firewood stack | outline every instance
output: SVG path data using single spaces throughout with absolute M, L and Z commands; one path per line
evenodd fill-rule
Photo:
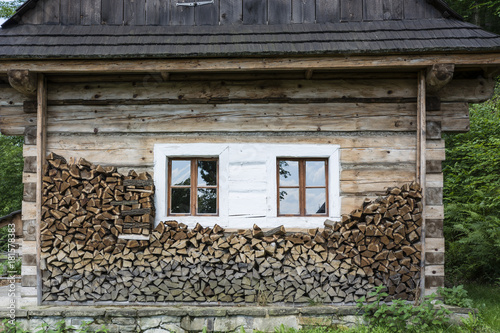
M 153 188 L 148 175 L 120 176 L 113 168 L 94 167 L 81 159 L 74 167 L 55 155 L 51 155 L 44 183 L 44 203 L 42 233 L 43 301 L 97 302 L 102 301 L 129 302 L 165 302 L 288 303 L 350 303 L 367 294 L 377 285 L 387 285 L 390 296 L 386 300 L 397 298 L 413 301 L 420 279 L 422 204 L 419 184 L 415 184 L 389 189 L 385 197 L 365 202 L 361 208 L 342 218 L 341 222 L 325 221 L 325 229 L 312 229 L 294 233 L 287 232 L 283 226 L 270 230 L 261 230 L 257 225 L 250 229 L 229 233 L 217 225 L 211 228 L 198 224 L 192 229 L 175 221 L 167 221 L 159 224 L 151 233 L 148 241 L 117 238 L 126 231 L 145 233 L 140 223 L 147 221 L 144 215 L 151 217 Z

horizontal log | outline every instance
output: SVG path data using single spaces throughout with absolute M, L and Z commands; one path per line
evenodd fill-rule
M 425 241 L 425 252 L 445 252 L 445 243 L 444 238 L 426 238 Z
M 425 211 L 425 218 L 428 219 L 444 219 L 444 206 L 440 205 L 438 206 L 426 206 Z
M 143 80 L 133 84 L 129 82 L 122 82 L 70 84 L 66 83 L 51 85 L 48 96 L 49 106 L 52 101 L 79 100 L 85 101 L 128 100 L 136 101 L 160 99 L 164 100 L 181 101 L 195 100 L 200 102 L 210 100 L 256 100 L 289 99 L 313 99 L 385 98 L 416 98 L 417 94 L 415 81 L 410 79 L 345 79 L 341 80 L 260 80 L 232 81 L 228 80 L 212 81 L 184 82 L 180 81 L 154 82 L 154 84 L 144 84 Z

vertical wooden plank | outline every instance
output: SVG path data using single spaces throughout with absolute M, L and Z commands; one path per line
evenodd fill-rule
M 211 4 L 195 7 L 195 24 L 199 26 L 212 25 L 218 25 L 219 15 L 219 0 L 214 0 L 214 4 Z
M 340 0 L 316 0 L 316 23 L 340 22 Z
M 113 25 L 123 25 L 123 20 L 124 0 L 102 0 L 102 5 L 101 3 L 102 8 L 101 12 L 102 18 L 102 24 Z
M 411 19 L 424 18 L 424 10 L 425 0 L 404 0 L 404 18 L 407 19 Z
M 416 158 L 417 166 L 416 178 L 422 188 L 422 193 L 424 196 L 424 200 L 422 200 L 423 211 L 422 212 L 423 219 L 422 224 L 422 230 L 426 230 L 425 206 L 426 180 L 426 76 L 425 71 L 420 71 L 418 75 L 418 87 L 417 110 L 417 160 Z M 422 251 L 421 268 L 421 272 L 422 276 L 425 276 L 425 251 Z M 426 287 L 425 283 L 425 279 L 422 279 L 421 292 L 421 297 L 425 296 L 425 291 Z M 421 239 L 424 249 L 425 247 L 425 232 L 422 232 Z
M 315 23 L 316 17 L 316 0 L 292 0 L 292 23 Z
M 42 24 L 44 21 L 43 22 L 44 18 L 43 1 L 39 1 L 34 8 L 24 14 L 21 19 L 23 24 Z
M 243 23 L 243 17 L 242 0 L 220 0 L 220 25 L 235 25 Z
M 40 266 L 41 250 L 40 229 L 42 214 L 42 196 L 43 174 L 43 167 L 45 163 L 46 127 L 47 103 L 47 91 L 46 80 L 43 74 L 38 74 L 37 91 L 37 172 L 36 185 L 37 189 L 36 194 L 36 230 L 37 278 L 37 293 L 38 305 L 41 305 L 42 297 L 42 276 Z
M 364 14 L 363 16 L 364 20 L 372 21 L 377 20 L 383 20 L 384 18 L 383 4 L 383 0 L 363 0 L 363 10 Z
M 268 3 L 268 24 L 289 24 L 291 21 L 291 11 L 292 13 L 291 4 L 291 0 L 270 0 Z
M 169 1 L 153 0 L 146 0 L 145 6 L 146 16 L 146 25 L 159 25 L 164 26 L 169 25 L 170 20 L 169 17 Z
M 145 0 L 128 0 L 124 2 L 124 25 L 144 25 L 146 17 L 145 11 L 146 13 L 145 6 Z
M 267 24 L 267 0 L 243 0 L 243 24 L 251 25 L 252 24 Z
M 81 25 L 101 25 L 101 0 L 81 0 Z
M 361 21 L 363 17 L 363 10 L 362 8 L 363 4 L 363 0 L 341 0 L 341 20 L 350 22 L 353 21 Z M 368 0 L 371 1 L 375 1 L 373 0 Z
M 43 22 L 46 24 L 59 24 L 60 22 L 60 0 L 49 0 L 43 2 L 43 17 L 44 15 Z
M 195 7 L 183 6 L 177 6 L 177 3 L 193 2 L 186 0 L 170 0 L 170 9 L 169 7 L 170 15 L 170 25 L 194 25 L 194 11 Z
M 79 25 L 81 16 L 81 0 L 74 0 L 68 1 L 62 0 L 60 7 L 60 20 L 62 24 L 69 25 Z
M 383 14 L 384 20 L 399 20 L 403 18 L 403 0 L 383 0 Z

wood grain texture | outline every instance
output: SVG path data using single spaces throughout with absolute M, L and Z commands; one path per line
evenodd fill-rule
M 195 11 L 195 7 L 177 6 L 177 3 L 190 2 L 185 0 L 169 0 L 170 2 L 169 10 L 170 14 L 170 25 L 194 25 L 195 19 L 194 13 Z
M 154 0 L 146 0 L 145 6 L 146 16 L 146 25 L 157 25 L 164 26 L 168 25 L 170 21 L 169 12 L 170 5 L 168 1 Z
M 220 25 L 238 25 L 243 23 L 243 1 L 238 1 L 220 0 Z
M 291 22 L 292 6 L 291 0 L 273 0 L 268 2 L 268 24 L 288 24 Z M 312 4 L 309 5 L 312 7 Z
M 44 23 L 44 20 L 43 1 L 38 1 L 35 6 L 32 10 L 26 12 L 21 18 L 21 23 L 24 24 L 40 24 Z
M 425 233 L 426 239 L 435 238 L 443 238 L 443 219 L 427 219 L 426 222 L 426 228 Z
M 195 24 L 198 26 L 214 25 L 218 25 L 219 15 L 220 17 L 219 10 L 219 6 L 220 0 L 214 0 L 214 4 L 210 4 L 196 7 L 195 10 Z
M 292 3 L 292 23 L 315 23 L 316 19 L 316 1 L 317 0 L 292 0 L 291 5 Z M 314 1 L 315 5 L 313 7 L 311 4 L 312 1 Z
M 341 1 L 340 5 L 341 9 L 341 20 L 350 22 L 361 21 L 363 18 L 363 0 L 339 0 Z M 371 1 L 377 1 L 375 0 L 368 0 Z M 375 7 L 371 8 L 375 10 Z
M 341 13 L 340 12 L 340 0 L 316 0 L 316 21 L 317 23 L 340 22 Z
M 49 0 L 47 1 L 43 1 L 43 14 L 43 23 L 48 24 L 59 24 L 60 22 L 60 4 L 61 0 Z
M 102 24 L 111 25 L 122 25 L 124 17 L 123 18 L 124 10 L 124 0 L 102 0 L 101 4 L 102 8 L 101 12 L 102 14 Z
M 427 5 L 424 0 L 404 0 L 404 18 L 407 19 L 413 19 L 424 18 L 425 16 L 425 6 Z
M 81 25 L 101 25 L 101 0 L 81 0 Z
M 76 0 L 66 1 L 62 0 L 60 4 L 60 23 L 67 25 L 80 25 L 81 15 L 81 0 Z
M 383 0 L 383 16 L 384 20 L 399 20 L 403 18 L 403 0 Z
M 267 24 L 267 0 L 243 0 L 243 24 L 251 25 L 254 24 Z
M 384 18 L 384 5 L 383 0 L 363 0 L 363 19 L 366 20 L 372 21 L 373 20 L 383 20 Z
M 124 25 L 136 25 L 140 26 L 145 24 L 146 20 L 146 7 L 145 0 L 128 0 L 124 2 Z

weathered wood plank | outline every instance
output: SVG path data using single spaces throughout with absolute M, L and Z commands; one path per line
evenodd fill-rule
M 384 18 L 384 7 L 383 0 L 363 0 L 363 19 L 366 20 L 383 20 Z
M 247 25 L 258 24 L 267 24 L 267 0 L 243 0 L 243 24 L 249 24 Z
M 23 172 L 37 173 L 36 172 L 36 156 L 28 156 L 24 158 L 24 163 Z
M 445 252 L 445 242 L 444 238 L 426 238 L 425 243 L 425 252 L 435 252 L 433 253 L 441 252 Z
M 427 219 L 426 222 L 426 228 L 425 233 L 426 239 L 435 238 L 443 238 L 443 219 Z
M 72 133 L 76 132 L 87 133 L 139 132 L 166 132 L 249 131 L 384 131 L 415 131 L 414 104 L 376 104 L 364 103 L 352 104 L 348 103 L 304 104 L 271 104 L 221 104 L 216 106 L 199 104 L 175 105 L 131 105 L 118 107 L 113 105 L 109 106 L 49 106 L 49 114 L 48 129 L 50 133 L 61 132 Z
M 442 205 L 443 203 L 443 191 L 442 187 L 427 187 L 426 190 L 425 200 L 427 205 Z
M 81 0 L 81 25 L 97 25 L 101 24 L 101 0 Z
M 444 265 L 445 261 L 445 257 L 443 252 L 433 253 L 434 252 L 429 252 L 425 254 L 425 264 L 428 265 Z
M 70 1 L 61 1 L 60 6 L 60 20 L 62 24 L 69 25 L 79 25 L 81 21 L 81 0 L 72 0 Z
M 23 196 L 23 201 L 30 202 L 35 202 L 36 200 L 36 183 L 26 183 L 25 185 L 24 183 Z
M 124 0 L 102 0 L 101 6 L 102 8 L 101 12 L 102 20 L 102 24 L 111 25 L 122 25 L 124 17 L 123 18 L 124 8 Z
M 1 83 L 0 86 L 2 93 L 0 96 L 0 108 L 4 106 L 12 107 L 17 106 L 21 106 L 26 98 L 23 94 L 19 92 L 10 86 L 9 84 Z M 0 110 L 0 114 L 2 114 L 1 109 Z
M 339 22 L 341 18 L 340 0 L 316 0 L 316 23 L 324 23 L 333 22 L 331 23 Z
M 170 15 L 170 25 L 194 25 L 195 19 L 194 12 L 195 14 L 195 7 L 181 6 L 177 6 L 177 3 L 190 2 L 186 0 L 170 0 L 170 5 L 169 9 Z
M 384 20 L 398 20 L 403 18 L 403 0 L 383 0 L 383 14 Z
M 137 83 L 123 82 L 87 83 L 52 83 L 49 93 L 49 101 L 74 100 L 80 100 L 98 101 L 126 99 L 131 100 L 155 100 L 155 99 L 188 101 L 192 99 L 197 101 L 214 99 L 218 101 L 244 99 L 251 100 L 280 99 L 280 103 L 287 98 L 302 99 L 322 99 L 321 102 L 336 98 L 344 100 L 364 98 L 375 99 L 385 98 L 390 99 L 403 99 L 416 98 L 417 94 L 416 87 L 414 80 L 402 79 L 391 80 L 387 79 L 348 79 L 344 80 L 258 80 L 236 81 L 162 82 L 155 82 L 151 85 L 145 85 L 142 81 Z M 450 110 L 449 106 L 442 111 Z
M 36 203 L 34 202 L 29 202 L 23 201 L 22 204 L 22 216 L 23 220 L 28 219 L 36 219 Z
M 340 6 L 341 8 L 341 20 L 344 21 L 352 22 L 357 21 L 361 21 L 363 18 L 363 11 L 362 7 L 363 5 L 363 0 L 341 0 Z M 374 0 L 368 0 L 371 1 L 376 1 Z
M 145 6 L 146 16 L 146 25 L 157 25 L 164 26 L 169 25 L 170 19 L 169 15 L 169 11 L 170 5 L 168 1 L 154 0 L 146 0 Z
M 425 218 L 428 219 L 444 219 L 444 206 L 440 205 L 441 206 L 432 206 L 428 205 L 430 206 L 426 206 L 425 214 Z
M 43 22 L 46 24 L 59 24 L 60 22 L 60 0 L 50 0 L 48 1 L 43 1 Z
M 312 6 L 310 3 L 310 0 L 292 0 L 292 23 L 315 23 L 316 17 L 316 6 Z
M 404 0 L 404 18 L 407 19 L 416 19 L 421 18 L 422 20 L 425 16 L 425 8 L 424 8 L 426 4 L 424 0 Z
M 144 25 L 146 20 L 146 5 L 145 0 L 129 0 L 124 2 L 124 25 Z
M 213 72 L 223 70 L 234 70 L 240 72 L 260 70 L 275 70 L 279 71 L 290 70 L 320 69 L 324 70 L 343 69 L 341 70 L 375 68 L 379 70 L 385 69 L 414 70 L 440 63 L 453 63 L 457 66 L 467 65 L 482 66 L 500 66 L 500 57 L 500 53 L 485 53 L 483 54 L 457 54 L 446 57 L 431 54 L 427 55 L 389 56 L 370 56 L 330 57 L 320 58 L 316 57 L 284 58 L 241 58 L 237 63 L 232 59 L 198 59 L 138 60 L 70 60 L 64 61 L 50 60 L 33 62 L 29 60 L 22 61 L 18 60 L 2 61 L 0 65 L 0 72 L 5 72 L 9 69 L 25 69 L 48 74 L 59 73 L 86 74 L 95 73 L 106 74 L 158 72 Z
M 272 1 L 268 1 L 268 24 L 288 24 L 291 22 L 292 8 L 291 0 L 274 0 Z M 313 7 L 312 5 L 309 6 Z
M 201 6 L 195 7 L 194 11 L 195 13 L 195 23 L 197 26 L 212 25 L 218 25 L 219 15 L 219 0 L 214 0 L 214 4 L 205 5 Z
M 243 0 L 239 0 L 237 1 L 220 1 L 220 25 L 237 25 L 243 23 Z
M 31 10 L 26 12 L 21 18 L 21 22 L 24 24 L 40 24 L 44 23 L 43 1 L 39 1 L 36 3 L 36 7 Z

